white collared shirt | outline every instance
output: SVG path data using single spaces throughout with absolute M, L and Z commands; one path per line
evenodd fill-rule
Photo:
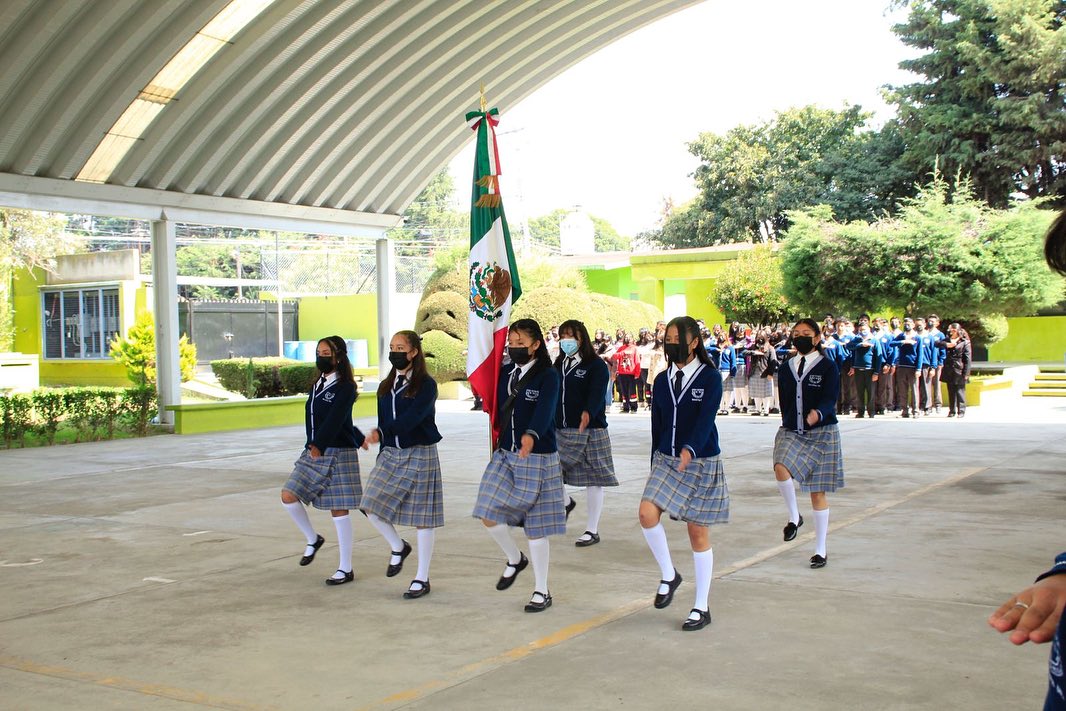
M 689 363 L 680 369 L 682 376 L 682 391 L 686 388 L 697 371 L 703 364 L 698 358 L 693 358 Z M 669 385 L 672 391 L 675 375 L 678 370 L 676 364 L 671 364 L 668 371 L 668 377 Z
M 338 377 L 336 370 L 335 370 L 322 378 L 321 378 L 316 383 L 314 392 L 316 396 L 323 391 L 331 386 L 337 381 Z
M 797 383 L 800 379 L 798 369 L 801 359 L 805 359 L 804 368 L 804 373 L 808 373 L 811 369 L 823 356 L 816 349 L 805 355 L 797 353 L 797 356 L 791 359 L 789 364 L 793 374 L 796 377 Z

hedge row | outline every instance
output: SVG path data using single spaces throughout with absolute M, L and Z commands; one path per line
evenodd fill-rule
M 276 357 L 267 358 L 231 359 L 216 360 L 211 362 L 212 369 L 221 386 L 227 390 L 243 394 L 249 399 L 306 394 L 311 387 L 317 371 L 315 363 L 311 363 Z
M 0 397 L 0 429 L 6 447 L 10 448 L 16 443 L 24 447 L 27 434 L 34 433 L 43 438 L 48 445 L 53 444 L 59 427 L 64 423 L 73 426 L 76 432 L 76 441 L 111 439 L 119 426 L 138 435 L 147 434 L 149 423 L 156 414 L 156 391 L 152 386 L 126 388 L 92 387 L 42 388 L 27 394 L 11 394 Z

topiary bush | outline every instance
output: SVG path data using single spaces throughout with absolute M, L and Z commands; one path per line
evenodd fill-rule
M 452 291 L 441 291 L 432 294 L 423 299 L 417 308 L 415 330 L 420 335 L 435 330 L 442 331 L 455 338 L 465 340 L 468 330 L 469 304 L 468 299 Z
M 211 361 L 211 368 L 222 387 L 232 392 L 243 393 L 247 398 L 249 388 L 248 365 L 251 361 L 252 379 L 252 396 L 256 398 L 277 397 L 284 394 L 279 372 L 281 367 L 300 364 L 301 361 L 278 357 L 266 357 L 249 359 L 237 358 Z
M 653 327 L 658 320 L 662 319 L 662 312 L 655 307 L 638 301 L 627 300 L 596 293 L 578 292 L 568 289 L 545 287 L 524 293 L 512 310 L 512 321 L 521 318 L 533 318 L 545 329 L 573 318 L 582 320 L 592 335 L 597 329 L 603 329 L 612 333 L 619 328 L 636 333 L 643 327 Z
M 116 335 L 110 345 L 110 355 L 126 368 L 127 376 L 133 383 L 154 385 L 156 381 L 156 356 L 154 338 L 154 318 L 151 312 L 143 312 L 137 318 L 135 323 L 124 338 Z M 179 362 L 181 382 L 186 382 L 194 379 L 197 359 L 195 346 L 189 342 L 187 336 L 182 335 L 179 340 Z
M 466 378 L 466 359 L 464 342 L 442 331 L 430 331 L 422 335 L 422 345 L 426 359 L 427 369 L 437 382 L 445 382 L 453 380 L 462 380 Z
M 278 371 L 282 392 L 286 395 L 296 395 L 307 394 L 313 385 L 317 368 L 314 363 L 298 363 L 280 367 Z

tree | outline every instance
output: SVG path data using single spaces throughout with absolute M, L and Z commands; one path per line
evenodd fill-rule
M 789 312 L 788 302 L 783 294 L 783 278 L 778 258 L 771 245 L 758 245 L 751 250 L 744 252 L 719 275 L 712 293 L 709 298 L 730 321 L 736 320 L 759 326 L 768 326 L 784 320 Z
M 788 226 L 787 211 L 823 203 L 830 205 L 845 219 L 873 220 L 887 211 L 891 212 L 902 197 L 911 194 L 915 175 L 901 167 L 898 160 L 904 148 L 896 124 L 890 123 L 879 131 L 863 130 L 870 116 L 857 105 L 838 111 L 808 106 L 781 112 L 764 124 L 735 126 L 723 135 L 704 133 L 688 147 L 701 161 L 695 175 L 700 194 L 696 201 L 666 215 L 658 241 L 665 247 L 687 247 L 750 241 L 774 241 Z
M 11 299 L 11 283 L 16 272 L 23 269 L 41 268 L 47 271 L 54 270 L 54 257 L 75 252 L 82 248 L 82 241 L 65 232 L 66 217 L 58 214 L 16 209 L 1 209 L 0 214 L 0 352 L 12 348 L 13 334 L 13 313 Z
M 154 386 L 156 382 L 156 353 L 154 337 L 154 318 L 151 312 L 142 312 L 125 337 L 116 335 L 110 346 L 110 355 L 126 368 L 127 376 L 133 383 L 142 386 Z M 196 348 L 183 334 L 179 340 L 179 358 L 180 376 L 183 383 L 195 378 L 196 358 Z
M 995 320 L 1002 316 L 1025 316 L 1058 302 L 1063 296 L 1063 280 L 1048 269 L 1043 261 L 1042 238 L 1053 215 L 1032 200 L 1005 211 L 995 211 L 975 198 L 967 182 L 959 183 L 950 203 L 948 183 L 937 176 L 917 197 L 907 202 L 898 217 L 884 219 L 873 224 L 836 222 L 828 206 L 790 213 L 793 224 L 781 251 L 785 296 L 800 309 L 809 313 L 874 312 L 938 313 L 947 318 L 964 321 Z
M 1010 194 L 1021 191 L 1031 197 L 1055 195 L 1061 204 L 1066 195 L 1066 2 L 1059 0 L 907 0 L 910 11 L 907 21 L 892 28 L 903 43 L 926 52 L 922 56 L 901 62 L 900 66 L 921 76 L 921 81 L 893 88 L 889 99 L 896 104 L 906 146 L 904 162 L 914 170 L 928 171 L 936 162 L 942 174 L 970 176 L 977 195 L 995 207 L 1006 208 Z
M 416 198 L 408 205 L 403 214 L 404 220 L 403 225 L 394 228 L 387 233 L 390 238 L 401 241 L 433 239 L 439 241 L 465 241 L 469 234 L 469 213 L 465 210 L 454 209 L 455 184 L 447 168 L 446 168 L 438 172 Z
M 529 220 L 530 236 L 532 240 L 542 244 L 554 247 L 560 247 L 560 224 L 572 210 L 565 208 L 558 208 L 546 214 Z M 594 228 L 594 248 L 596 252 L 623 251 L 630 250 L 633 242 L 630 238 L 621 236 L 613 226 L 605 219 L 594 215 L 590 215 Z

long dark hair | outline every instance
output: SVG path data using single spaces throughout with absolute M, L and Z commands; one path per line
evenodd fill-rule
M 524 318 L 511 323 L 507 333 L 519 332 L 523 333 L 533 340 L 539 342 L 540 345 L 533 354 L 535 363 L 533 369 L 537 371 L 551 367 L 551 360 L 546 348 L 541 328 L 534 319 Z
M 411 368 L 408 385 L 404 392 L 404 397 L 412 398 L 416 396 L 421 385 L 428 376 L 427 367 L 420 337 L 416 332 L 408 330 L 400 330 L 392 337 L 401 336 L 407 341 L 409 347 L 418 351 L 411 361 Z M 397 372 L 393 366 L 389 373 L 380 383 L 377 392 L 378 397 L 383 397 L 391 393 Z
M 596 360 L 598 356 L 590 340 L 588 331 L 583 322 L 572 319 L 563 322 L 558 328 L 558 333 L 561 341 L 565 332 L 569 332 L 572 336 L 576 336 L 579 341 L 578 353 L 581 362 Z M 561 369 L 563 361 L 568 356 L 560 350 L 560 353 L 555 362 L 554 366 Z
M 820 353 L 824 351 L 824 346 L 821 340 L 824 336 L 821 325 L 811 317 L 798 320 L 789 331 L 789 336 L 788 345 L 792 349 L 792 333 L 796 327 L 802 324 L 810 327 L 819 338 L 819 341 L 815 343 L 815 349 Z
M 317 346 L 327 342 L 336 361 L 335 370 L 339 381 L 351 384 L 355 383 L 352 366 L 348 357 L 346 341 L 338 335 L 333 335 L 319 340 L 316 346 L 316 354 L 317 352 Z M 315 375 L 316 381 L 324 375 L 316 366 Z M 358 398 L 358 387 L 355 394 Z
M 1048 229 L 1045 240 L 1045 258 L 1050 268 L 1066 276 L 1066 210 L 1063 210 Z
M 698 360 L 702 363 L 713 367 L 713 363 L 705 348 L 698 324 L 691 316 L 680 316 L 674 318 L 668 323 L 666 328 L 667 332 L 671 326 L 676 327 L 678 331 L 679 341 L 686 344 L 694 338 L 698 342 L 693 352 Z M 674 364 L 680 368 L 683 364 Z

